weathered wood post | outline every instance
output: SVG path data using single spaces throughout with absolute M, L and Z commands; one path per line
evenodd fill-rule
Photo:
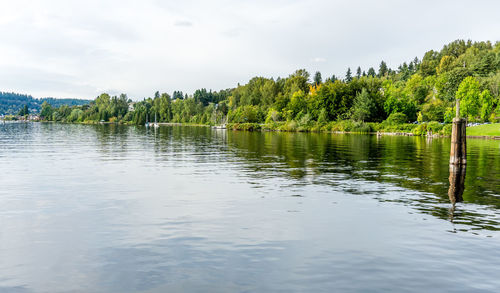
M 450 201 L 453 205 L 457 202 L 463 201 L 463 197 L 462 197 L 465 187 L 466 165 L 450 165 L 450 174 L 449 178 L 450 186 L 448 192 L 448 194 Z
M 449 199 L 453 205 L 450 215 L 450 219 L 453 220 L 453 213 L 456 202 L 460 202 L 464 199 L 462 197 L 465 187 L 466 163 L 466 119 L 460 117 L 460 101 L 457 99 L 456 110 L 456 116 L 453 120 L 451 141 L 450 162 L 450 174 L 449 178 L 450 186 L 448 192 Z
M 457 100 L 456 111 L 456 116 L 453 120 L 451 141 L 450 162 L 451 165 L 466 165 L 466 119 L 460 118 L 459 113 L 459 100 Z

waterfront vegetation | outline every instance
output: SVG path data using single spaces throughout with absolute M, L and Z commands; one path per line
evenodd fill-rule
M 40 115 L 43 120 L 52 121 L 88 123 L 106 122 L 141 125 L 156 118 L 158 122 L 201 124 L 210 125 L 227 123 L 229 128 L 245 130 L 376 132 L 401 132 L 423 135 L 430 131 L 434 134 L 449 134 L 451 130 L 450 122 L 455 115 L 456 99 L 460 99 L 460 114 L 471 122 L 500 122 L 500 42 L 477 42 L 458 40 L 444 46 L 440 51 L 431 50 L 425 53 L 422 59 L 415 57 L 412 61 L 403 63 L 396 69 L 392 69 L 382 60 L 377 71 L 372 67 L 365 71 L 359 67 L 354 71 L 348 68 L 345 76 L 341 78 L 334 75 L 324 79 L 319 71 L 312 76 L 303 68 L 284 78 L 253 77 L 248 83 L 234 88 L 217 91 L 199 89 L 189 96 L 177 90 L 172 94 L 156 92 L 154 96 L 134 103 L 124 94 L 113 96 L 103 93 L 87 105 L 53 107 L 50 103 L 44 102 L 41 107 Z M 498 128 L 498 124 L 491 124 L 490 128 Z

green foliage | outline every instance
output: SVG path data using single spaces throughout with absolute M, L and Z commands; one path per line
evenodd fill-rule
M 453 101 L 458 88 L 460 84 L 466 77 L 471 75 L 471 72 L 467 68 L 459 67 L 450 71 L 438 76 L 436 82 L 436 89 L 438 90 L 438 94 L 439 98 L 445 101 Z
M 378 76 L 381 77 L 382 77 L 388 74 L 388 67 L 386 63 L 387 62 L 381 61 L 380 65 L 379 66 L 379 71 Z
M 80 109 L 76 108 L 72 110 L 70 114 L 66 120 L 68 122 L 81 122 L 81 117 L 82 119 L 84 112 Z
M 376 73 L 374 68 L 372 67 L 370 67 L 367 73 L 367 76 L 374 77 L 375 77 Z
M 322 83 L 322 77 L 320 72 L 318 71 L 317 71 L 314 76 L 314 85 L 318 85 Z
M 430 132 L 432 132 L 432 134 L 439 134 L 442 129 L 444 128 L 444 124 L 434 121 L 430 121 L 432 122 L 423 123 L 414 128 L 412 132 L 415 135 L 420 136 L 428 134 Z
M 353 111 L 352 116 L 355 120 L 362 121 L 368 120 L 371 114 L 374 112 L 375 104 L 373 100 L 365 88 L 363 88 L 361 92 L 357 95 L 356 96 L 353 107 L 352 106 Z
M 0 92 L 0 115 L 13 115 L 18 114 L 20 110 L 24 110 L 23 109 L 26 104 L 32 115 L 40 112 L 42 104 L 45 103 L 49 104 L 53 107 L 59 107 L 63 105 L 74 106 L 87 104 L 91 102 L 90 100 L 72 99 L 64 99 L 46 98 L 36 99 L 29 95 L 13 93 L 5 92 Z
M 408 117 L 403 113 L 393 113 L 386 119 L 387 123 L 392 124 L 403 124 L 408 122 Z
M 305 109 L 306 109 L 307 103 L 305 99 L 305 93 L 301 90 L 297 90 L 299 91 L 294 92 L 292 96 L 290 101 L 285 109 L 289 114 L 288 120 L 296 118 L 297 115 Z
M 439 132 L 440 135 L 451 135 L 452 129 L 452 124 L 445 124 L 441 130 Z
M 278 111 L 273 108 L 270 108 L 267 113 L 265 123 L 268 124 L 275 122 L 277 122 L 281 120 L 281 115 Z
M 326 108 L 321 108 L 320 112 L 318 116 L 317 122 L 321 124 L 326 123 L 328 119 L 326 110 L 324 109 Z
M 444 116 L 444 122 L 447 123 L 451 123 L 456 114 L 455 113 L 456 109 L 451 107 L 447 107 Z
M 25 116 L 30 114 L 30 112 L 28 108 L 28 105 L 24 105 L 20 110 L 18 113 L 19 116 Z
M 480 103 L 480 86 L 478 81 L 473 77 L 467 77 L 461 82 L 456 94 L 456 98 L 460 100 L 460 115 L 463 117 L 467 117 L 471 122 L 479 115 Z
M 292 132 L 297 131 L 298 127 L 298 125 L 296 121 L 292 120 L 291 121 L 287 121 L 284 125 L 281 126 L 279 130 L 284 131 Z
M 237 109 L 228 113 L 228 120 L 229 122 L 238 123 L 256 123 L 262 121 L 264 116 L 259 107 L 257 106 L 248 105 L 246 106 L 238 107 Z
M 422 118 L 419 122 L 426 121 L 443 121 L 444 117 L 445 117 L 446 105 L 442 100 L 436 99 L 432 99 L 431 101 L 423 105 L 422 104 L 422 108 L 421 112 Z
M 40 115 L 42 119 L 46 119 L 52 117 L 53 111 L 54 111 L 52 107 L 49 103 L 45 102 L 43 102 L 41 108 L 41 110 Z
M 419 112 L 418 114 L 417 121 L 419 123 L 421 123 L 425 120 L 424 119 L 422 112 Z
M 325 126 L 321 129 L 325 131 L 340 132 L 346 132 L 365 133 L 372 132 L 373 130 L 372 126 L 368 123 L 360 122 L 361 121 L 345 120 L 341 120 L 343 121 L 339 121 L 331 122 L 325 125 Z
M 346 73 L 345 81 L 347 82 L 351 82 L 352 80 L 352 73 L 350 68 L 349 67 Z
M 199 88 L 191 96 L 176 90 L 171 96 L 157 91 L 152 97 L 132 103 L 125 94 L 114 96 L 104 93 L 88 104 L 54 107 L 48 102 L 41 106 L 40 115 L 46 120 L 92 123 L 102 121 L 143 125 L 157 117 L 158 122 L 166 122 L 208 124 L 235 123 L 239 129 L 255 129 L 265 121 L 267 128 L 294 131 L 311 131 L 323 130 L 364 132 L 368 129 L 384 131 L 414 131 L 418 133 L 439 128 L 437 123 L 423 123 L 431 121 L 450 122 L 453 117 L 455 96 L 461 99 L 461 113 L 472 121 L 500 120 L 500 44 L 493 46 L 488 42 L 477 42 L 458 40 L 444 46 L 440 51 L 427 51 L 421 61 L 417 58 L 403 63 L 396 69 L 390 69 L 383 60 L 378 68 L 378 75 L 372 67 L 365 73 L 358 66 L 354 76 L 349 67 L 344 80 L 340 80 L 334 75 L 323 81 L 320 72 L 315 73 L 311 82 L 308 71 L 301 69 L 284 78 L 254 77 L 245 84 L 239 84 L 234 88 L 216 91 Z M 422 124 L 418 126 L 404 122 L 416 120 Z M 23 102 L 28 108 L 38 112 L 29 102 Z M 13 99 L 24 99 L 15 95 L 9 95 Z M 0 108 L 3 106 L 0 92 Z
M 483 90 L 485 91 L 482 91 L 479 97 L 481 107 L 480 110 L 480 117 L 482 122 L 488 121 L 489 118 L 492 112 L 494 104 L 493 98 L 488 90 Z
M 411 101 L 403 87 L 404 83 L 400 82 L 394 83 L 389 80 L 383 83 L 384 95 L 386 99 L 384 105 L 385 114 L 389 115 L 393 113 L 404 113 L 410 120 L 414 121 L 417 117 L 416 118 L 417 109 L 415 101 Z

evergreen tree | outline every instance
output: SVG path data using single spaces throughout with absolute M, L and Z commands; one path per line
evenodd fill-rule
M 347 82 L 351 82 L 352 80 L 352 73 L 350 67 L 349 67 L 346 73 L 345 81 Z
M 20 110 L 18 113 L 19 116 L 22 116 L 29 115 L 29 110 L 27 105 L 24 105 Z
M 322 77 L 320 72 L 318 71 L 317 71 L 314 76 L 314 84 L 317 85 L 318 85 L 322 83 Z
M 379 67 L 379 71 L 378 76 L 381 77 L 385 76 L 388 72 L 388 68 L 386 63 L 383 61 L 382 60 Z
M 375 77 L 376 75 L 376 73 L 373 67 L 370 67 L 367 73 L 368 76 Z
M 361 77 L 361 69 L 359 65 L 356 72 L 356 77 L 359 78 Z
M 352 110 L 352 117 L 356 120 L 361 121 L 365 121 L 370 118 L 371 114 L 374 112 L 375 104 L 373 100 L 370 95 L 366 89 L 367 88 L 363 88 L 361 92 L 357 94 L 355 98 L 354 103 Z

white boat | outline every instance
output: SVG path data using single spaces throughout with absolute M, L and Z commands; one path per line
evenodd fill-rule
M 159 127 L 159 124 L 157 122 L 157 116 L 155 112 L 155 121 L 153 125 L 155 128 Z
M 211 127 L 214 129 L 226 129 L 226 124 L 220 124 L 222 125 L 217 125 Z

